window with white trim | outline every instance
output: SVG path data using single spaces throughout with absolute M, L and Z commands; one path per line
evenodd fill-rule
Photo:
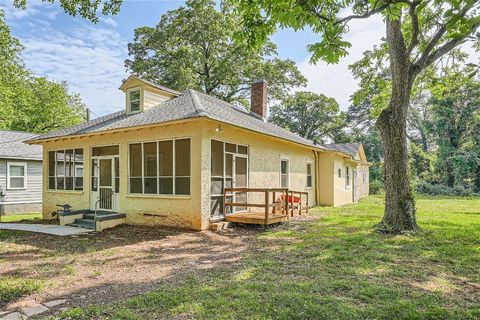
M 50 151 L 48 153 L 48 174 L 49 180 L 48 185 L 48 189 L 55 190 L 72 190 L 83 191 L 83 149 L 79 148 L 77 149 L 70 149 Z
M 15 190 L 16 189 L 27 189 L 27 163 L 17 162 L 7 162 L 7 189 Z
M 286 159 L 281 159 L 280 168 L 281 188 L 288 188 L 289 182 L 289 161 Z
M 128 111 L 132 113 L 140 111 L 141 105 L 141 93 L 140 88 L 132 88 L 134 89 L 129 89 L 127 92 L 127 105 Z
M 313 181 L 312 172 L 312 163 L 307 163 L 306 167 L 307 175 L 307 188 L 312 188 Z
M 129 145 L 129 192 L 133 194 L 152 194 L 175 195 L 190 195 L 191 169 L 191 158 L 190 151 L 191 143 L 189 138 L 185 139 L 181 139 L 166 140 L 151 142 L 133 143 Z
M 350 184 L 350 169 L 347 165 L 346 170 L 346 177 L 345 175 L 346 181 L 346 188 L 349 188 Z

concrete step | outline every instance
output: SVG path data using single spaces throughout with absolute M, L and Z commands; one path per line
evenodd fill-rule
M 67 224 L 67 226 L 82 228 L 86 229 L 95 230 L 95 227 L 89 224 L 74 222 L 76 223 Z
M 85 226 L 92 229 L 95 229 L 95 221 L 92 219 L 87 219 L 84 218 L 80 219 L 75 219 L 74 223 L 72 223 L 78 225 L 82 226 Z
M 211 222 L 209 226 L 209 230 L 212 231 L 218 231 L 228 229 L 232 227 L 232 223 L 231 222 L 223 221 L 219 221 L 217 222 Z

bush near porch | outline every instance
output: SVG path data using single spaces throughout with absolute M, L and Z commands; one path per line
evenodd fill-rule
M 379 196 L 373 196 L 359 203 L 339 208 L 316 208 L 310 211 L 320 219 L 307 222 L 295 222 L 256 233 L 242 262 L 226 268 L 222 266 L 202 272 L 195 272 L 174 281 L 161 281 L 158 289 L 120 303 L 71 309 L 60 315 L 60 319 L 145 319 L 149 318 L 242 319 L 480 319 L 480 204 L 480 198 L 422 197 L 418 200 L 418 220 L 423 230 L 420 235 L 387 236 L 373 232 L 372 226 L 381 219 L 384 200 Z

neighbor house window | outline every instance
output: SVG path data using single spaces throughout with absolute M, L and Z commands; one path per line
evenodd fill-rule
M 368 173 L 364 172 L 363 171 L 362 176 L 363 183 L 366 183 L 367 179 L 367 174 Z
M 141 89 L 137 88 L 136 89 L 132 89 L 128 91 L 127 92 L 127 98 L 128 110 L 131 112 L 135 112 L 140 111 L 141 101 L 141 95 L 140 90 Z
M 312 188 L 312 165 L 311 163 L 307 163 L 307 169 L 306 167 L 307 175 L 307 188 Z
M 64 150 L 48 151 L 48 175 L 49 177 L 48 188 L 54 190 L 83 190 L 83 149 L 68 149 Z
M 27 164 L 18 162 L 7 162 L 7 189 L 26 189 L 27 184 L 26 180 L 27 176 Z
M 190 139 L 176 139 L 174 140 L 168 140 L 152 142 L 130 144 L 129 149 L 129 189 L 130 193 L 146 194 L 190 195 L 191 170 Z
M 281 188 L 288 188 L 288 184 L 289 180 L 288 174 L 289 168 L 288 169 L 289 163 L 289 161 L 285 159 L 282 159 L 281 161 L 280 168 L 281 184 Z
M 346 170 L 346 187 L 348 188 L 350 185 L 350 169 L 347 165 Z
M 338 178 L 341 178 L 342 176 L 342 171 L 340 167 L 338 170 Z

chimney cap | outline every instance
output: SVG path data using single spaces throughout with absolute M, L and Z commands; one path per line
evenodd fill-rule
M 262 83 L 266 83 L 268 82 L 264 79 L 263 78 L 259 79 L 255 79 L 253 82 L 253 84 Z

